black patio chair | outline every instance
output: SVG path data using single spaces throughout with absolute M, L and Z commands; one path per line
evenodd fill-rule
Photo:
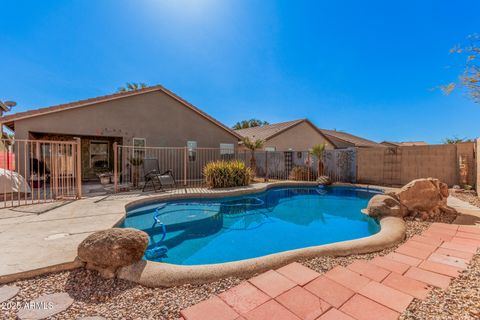
M 176 183 L 175 179 L 173 175 L 173 171 L 170 169 L 160 174 L 159 164 L 158 159 L 154 158 L 144 158 L 143 161 L 143 165 L 145 182 L 141 192 L 143 192 L 148 184 L 151 183 L 156 193 L 157 191 L 156 183 L 157 181 L 160 187 L 160 190 L 167 186 L 174 188 L 176 187 Z

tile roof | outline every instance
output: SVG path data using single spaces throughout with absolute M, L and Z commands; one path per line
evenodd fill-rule
M 296 125 L 303 122 L 307 122 L 326 137 L 335 147 L 342 148 L 354 146 L 359 147 L 382 147 L 382 145 L 373 141 L 356 136 L 345 132 L 323 129 L 319 129 L 307 119 L 299 119 L 290 121 L 255 127 L 243 129 L 234 130 L 242 136 L 254 139 L 267 140 Z
M 320 129 L 326 136 L 335 138 L 331 140 L 333 140 L 338 139 L 347 143 L 348 144 L 352 144 L 352 146 L 361 147 L 380 147 L 384 146 L 380 144 L 370 140 L 357 136 L 341 131 L 322 129 Z
M 268 125 L 253 127 L 244 129 L 234 130 L 243 137 L 247 137 L 251 139 L 267 140 L 284 131 L 306 120 L 307 119 L 298 119 L 300 120 L 295 120 Z
M 47 114 L 95 104 L 117 99 L 158 91 L 163 92 L 192 110 L 230 133 L 238 138 L 242 137 L 237 133 L 217 120 L 196 107 L 171 91 L 160 85 L 156 85 L 136 90 L 123 92 L 122 92 L 86 99 L 68 103 L 32 110 L 30 110 L 0 117 L 0 123 L 10 123 L 21 119 L 33 117 Z

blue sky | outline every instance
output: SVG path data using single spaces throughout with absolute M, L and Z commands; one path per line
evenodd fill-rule
M 434 144 L 454 135 L 471 138 L 479 136 L 480 104 L 475 104 L 461 91 L 446 97 L 433 87 L 456 80 L 461 69 L 462 58 L 449 54 L 449 49 L 480 29 L 480 1 L 417 0 L 391 1 L 183 0 L 101 0 L 37 1 L 1 0 L 2 24 L 0 31 L 0 99 L 18 101 L 17 112 L 111 93 L 126 82 L 144 82 L 151 85 L 162 84 L 227 125 L 246 118 L 257 118 L 274 122 L 307 117 L 320 127 L 347 131 L 375 140 L 424 140 Z

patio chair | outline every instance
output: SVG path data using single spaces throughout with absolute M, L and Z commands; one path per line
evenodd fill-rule
M 148 184 L 151 183 L 156 193 L 157 191 L 156 181 L 162 190 L 165 186 L 169 186 L 173 188 L 176 187 L 176 183 L 175 179 L 173 175 L 173 171 L 170 169 L 160 174 L 159 164 L 158 159 L 154 158 L 145 158 L 143 161 L 143 165 L 145 181 L 142 191 L 143 192 Z

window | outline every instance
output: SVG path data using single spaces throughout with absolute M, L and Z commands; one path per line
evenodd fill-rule
M 275 152 L 276 150 L 276 148 L 274 147 L 265 147 L 264 150 L 270 152 Z
M 145 156 L 146 139 L 144 138 L 133 138 L 133 149 L 134 157 L 139 158 L 144 158 Z
M 235 149 L 234 148 L 234 144 L 224 143 L 220 143 L 220 155 L 223 160 L 229 160 L 234 158 Z
M 90 141 L 90 168 L 99 169 L 109 169 L 109 141 Z
M 196 141 L 187 141 L 187 145 L 189 161 L 195 161 L 196 157 L 196 153 L 197 143 Z
M 144 138 L 133 138 L 133 146 L 135 147 L 144 148 L 146 145 L 146 139 Z
M 234 144 L 222 143 L 220 143 L 220 154 L 223 155 L 230 155 L 234 154 Z
M 300 150 L 298 153 L 297 151 L 297 158 L 300 159 L 301 159 L 303 154 L 302 153 Z

